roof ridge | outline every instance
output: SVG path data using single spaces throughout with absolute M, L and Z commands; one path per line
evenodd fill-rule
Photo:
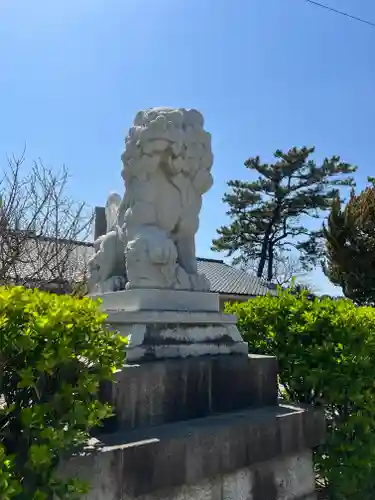
M 228 265 L 223 261 L 224 260 L 210 258 L 198 257 L 197 258 L 198 261 L 210 262 L 224 264 Z

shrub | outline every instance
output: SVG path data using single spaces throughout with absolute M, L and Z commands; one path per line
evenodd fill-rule
M 275 355 L 279 362 L 280 381 L 286 398 L 295 403 L 307 403 L 319 406 L 324 405 L 327 419 L 328 437 L 325 444 L 315 451 L 315 461 L 318 477 L 324 481 L 330 498 L 338 499 L 375 498 L 375 309 L 368 307 L 357 307 L 347 300 L 317 299 L 309 300 L 306 293 L 295 294 L 279 291 L 279 297 L 260 297 L 241 304 L 228 304 L 225 311 L 239 316 L 239 328 L 249 345 L 249 352 Z
M 99 312 L 97 304 L 91 300 L 62 296 L 16 287 L 12 288 L 0 288 L 0 395 L 4 397 L 0 410 L 0 499 L 5 500 L 13 498 L 20 500 L 49 500 L 55 496 L 61 499 L 74 499 L 88 487 L 75 478 L 59 481 L 56 470 L 60 462 L 83 448 L 87 442 L 90 430 L 98 425 L 111 414 L 110 408 L 98 401 L 98 389 L 101 381 L 111 378 L 114 370 L 123 364 L 125 350 L 121 337 L 103 327 L 104 315 Z

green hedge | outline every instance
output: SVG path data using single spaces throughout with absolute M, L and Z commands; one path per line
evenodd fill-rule
M 328 430 L 326 444 L 315 451 L 315 461 L 318 477 L 327 484 L 329 497 L 336 499 L 375 499 L 375 308 L 357 307 L 347 300 L 318 299 L 309 300 L 306 293 L 295 294 L 279 291 L 279 297 L 260 297 L 241 304 L 227 304 L 226 311 L 239 317 L 239 328 L 249 345 L 249 352 L 274 355 L 279 359 L 280 381 L 285 398 L 293 402 L 325 406 Z
M 98 425 L 111 413 L 111 409 L 98 401 L 98 388 L 101 381 L 112 377 L 113 371 L 124 363 L 124 346 L 121 337 L 104 328 L 103 324 L 104 316 L 98 311 L 98 305 L 91 300 L 56 295 L 15 287 L 11 288 L 0 288 L 0 393 L 5 401 L 0 404 L 0 500 L 50 500 L 54 495 L 61 499 L 76 499 L 88 487 L 76 479 L 59 481 L 56 470 L 60 462 L 82 449 L 87 442 L 90 430 Z

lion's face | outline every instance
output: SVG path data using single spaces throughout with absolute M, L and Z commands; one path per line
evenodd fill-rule
M 202 115 L 196 110 L 161 108 L 154 108 L 138 113 L 125 141 L 126 148 L 122 158 L 124 166 L 123 175 L 125 182 L 134 176 L 139 178 L 145 175 L 149 176 L 159 168 L 163 168 L 171 177 L 180 173 L 193 179 L 199 170 L 204 170 L 209 174 L 213 161 L 213 156 L 211 150 L 211 136 L 203 130 L 204 121 Z

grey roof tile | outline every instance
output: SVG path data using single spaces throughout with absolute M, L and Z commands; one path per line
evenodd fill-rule
M 62 273 L 66 279 L 74 279 L 74 277 L 82 276 L 86 265 L 93 252 L 93 247 L 91 243 L 58 241 L 62 248 L 57 249 L 54 241 L 47 238 L 31 239 L 26 250 L 27 257 L 18 272 L 26 278 L 49 281 L 54 279 L 58 265 L 53 264 L 53 255 L 57 256 L 64 261 Z M 223 294 L 257 296 L 272 293 L 276 294 L 275 288 L 267 285 L 265 281 L 255 276 L 231 266 L 220 260 L 201 258 L 197 258 L 198 271 L 206 276 L 211 284 L 211 291 Z M 52 255 L 52 261 L 47 266 L 43 261 Z M 54 272 L 49 272 L 52 266 Z
M 266 295 L 267 293 L 276 294 L 276 288 L 268 285 L 265 281 L 255 276 L 227 264 L 221 260 L 198 258 L 198 271 L 207 277 L 211 284 L 211 292 L 234 295 L 246 295 L 253 296 Z

